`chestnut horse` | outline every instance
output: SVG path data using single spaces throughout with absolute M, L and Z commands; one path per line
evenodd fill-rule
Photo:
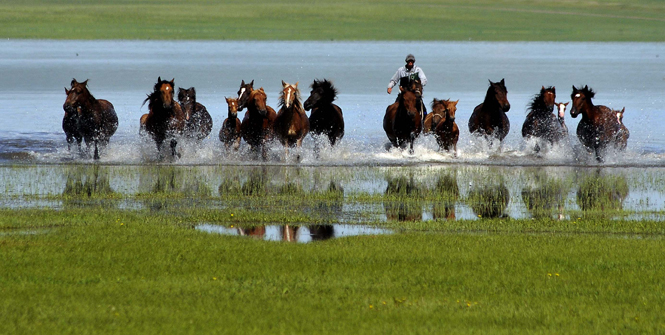
M 582 113 L 582 119 L 579 123 L 577 129 L 577 135 L 581 143 L 585 146 L 587 150 L 594 153 L 598 162 L 602 162 L 605 149 L 609 146 L 622 150 L 626 148 L 629 132 L 617 116 L 618 113 L 605 106 L 593 104 L 592 99 L 595 95 L 595 92 L 587 86 L 578 90 L 574 85 L 571 97 L 573 105 L 570 112 L 571 116 L 575 118 Z
M 165 140 L 170 140 L 171 152 L 172 156 L 178 156 L 176 149 L 178 136 L 182 135 L 185 128 L 185 115 L 179 103 L 174 100 L 174 78 L 170 81 L 163 80 L 159 76 L 157 82 L 154 86 L 153 92 L 149 94 L 142 104 L 149 102 L 149 114 L 144 114 L 141 118 L 141 132 L 145 132 L 151 136 L 156 143 L 158 151 L 161 151 L 162 145 Z
M 272 138 L 272 126 L 276 116 L 275 110 L 266 104 L 267 96 L 263 88 L 256 90 L 252 89 L 248 95 L 246 104 L 247 110 L 241 124 L 240 133 L 242 137 L 250 146 L 255 151 L 261 148 L 263 158 L 267 159 L 267 154 L 265 146 L 265 142 Z M 239 104 L 238 109 L 240 109 L 241 102 L 239 97 Z
M 395 147 L 403 148 L 408 142 L 411 154 L 413 152 L 413 143 L 420 133 L 422 129 L 422 117 L 417 105 L 418 97 L 418 89 L 422 87 L 417 79 L 405 85 L 400 85 L 400 93 L 396 102 L 387 107 L 383 122 L 383 128 L 391 143 Z
M 87 84 L 88 80 L 80 83 L 72 79 L 70 89 L 65 88 L 65 92 L 67 96 L 66 100 L 63 106 L 65 113 L 63 120 L 63 128 L 67 138 L 69 148 L 75 139 L 80 150 L 81 139 L 84 139 L 89 150 L 91 145 L 94 144 L 94 159 L 99 160 L 99 147 L 107 145 L 111 136 L 114 134 L 118 127 L 118 118 L 113 106 L 109 101 L 101 99 L 95 99 L 93 95 L 88 91 Z
M 546 88 L 542 86 L 539 94 L 534 97 L 528 109 L 529 112 L 522 127 L 522 136 L 527 139 L 533 138 L 544 141 L 552 145 L 567 137 L 567 129 L 563 120 L 563 116 L 554 115 L 552 111 L 555 105 L 556 93 L 554 85 Z M 536 152 L 540 151 L 540 145 L 538 142 L 535 147 Z
M 179 88 L 178 95 L 178 99 L 185 115 L 186 124 L 185 125 L 184 135 L 189 138 L 192 138 L 200 141 L 207 137 L 211 133 L 213 126 L 213 122 L 212 118 L 204 105 L 200 104 L 196 99 L 196 92 L 194 86 L 187 89 Z
M 280 109 L 275 119 L 273 126 L 274 134 L 285 147 L 301 147 L 303 139 L 309 131 L 310 127 L 309 120 L 301 104 L 300 93 L 298 89 L 298 83 L 293 85 L 282 81 L 282 91 L 279 100 Z
M 225 98 L 228 106 L 228 117 L 224 121 L 219 133 L 219 140 L 224 143 L 227 149 L 232 146 L 236 150 L 238 150 L 240 143 L 241 138 L 240 134 L 241 126 L 241 121 L 237 118 L 238 104 L 238 99 L 232 98 Z
M 501 141 L 506 137 L 510 129 L 510 123 L 505 113 L 510 110 L 510 104 L 507 98 L 507 91 L 504 79 L 499 82 L 490 82 L 484 101 L 484 102 L 475 107 L 468 123 L 469 132 L 473 134 L 483 135 L 486 139 L 495 138 Z
M 311 87 L 312 89 L 309 97 L 304 103 L 304 110 L 312 110 L 309 119 L 310 129 L 314 134 L 321 135 L 326 135 L 331 145 L 336 145 L 334 144 L 344 136 L 344 123 L 343 114 L 341 108 L 332 102 L 336 99 L 337 91 L 330 81 L 325 79 L 321 81 L 315 79 Z
M 456 153 L 456 147 L 459 137 L 459 128 L 455 122 L 456 106 L 459 100 L 455 101 L 445 100 L 438 100 L 435 98 L 432 102 L 432 112 L 425 117 L 423 133 L 429 133 L 433 132 L 436 138 L 439 147 L 447 151 L 452 150 L 455 155 Z

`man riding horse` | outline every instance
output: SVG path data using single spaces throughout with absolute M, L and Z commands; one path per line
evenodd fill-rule
M 419 80 L 423 87 L 427 84 L 427 79 L 423 71 L 420 67 L 414 65 L 415 63 L 415 58 L 413 54 L 408 54 L 405 60 L 406 63 L 405 66 L 399 68 L 395 74 L 389 82 L 387 89 L 387 93 L 391 94 L 393 87 L 399 83 L 404 82 L 400 79 L 404 78 L 408 78 L 411 80 Z M 423 120 L 427 113 L 426 108 L 420 96 L 417 102 L 417 106 L 419 106 Z

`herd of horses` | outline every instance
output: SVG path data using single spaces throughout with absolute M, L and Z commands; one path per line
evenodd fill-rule
M 300 147 L 303 140 L 310 131 L 326 139 L 333 147 L 344 135 L 344 120 L 341 108 L 333 103 L 339 93 L 330 81 L 316 79 L 311 85 L 310 95 L 303 104 L 297 84 L 282 83 L 278 112 L 267 105 L 267 95 L 263 88 L 254 89 L 254 80 L 248 83 L 241 82 L 236 98 L 226 98 L 228 114 L 219 132 L 219 140 L 228 148 L 238 150 L 241 140 L 245 141 L 254 152 L 267 159 L 266 145 L 273 140 L 279 141 L 285 148 Z M 148 113 L 141 116 L 139 133 L 155 141 L 158 152 L 162 153 L 164 143 L 168 142 L 171 157 L 179 157 L 178 141 L 184 138 L 200 141 L 209 136 L 213 128 L 212 118 L 204 105 L 196 101 L 196 90 L 179 88 L 176 102 L 174 80 L 163 80 L 160 76 L 142 104 L 148 103 Z M 458 101 L 433 99 L 431 112 L 425 116 L 424 108 L 417 102 L 422 101 L 422 84 L 417 80 L 405 79 L 400 82 L 400 92 L 396 101 L 388 106 L 382 123 L 391 146 L 413 150 L 413 143 L 420 134 L 433 134 L 440 148 L 456 154 L 459 131 L 455 118 Z M 79 83 L 73 78 L 70 89 L 64 88 L 67 96 L 64 106 L 63 126 L 69 149 L 75 142 L 82 153 L 81 143 L 84 139 L 88 152 L 94 144 L 94 159 L 99 159 L 100 148 L 106 146 L 118 127 L 118 119 L 112 104 L 108 100 L 95 99 L 87 88 L 87 80 Z M 571 116 L 583 115 L 577 129 L 577 136 L 586 149 L 600 162 L 607 148 L 611 147 L 621 150 L 626 148 L 629 133 L 622 121 L 624 111 L 593 104 L 594 91 L 587 86 L 580 88 L 573 86 Z M 539 151 L 542 146 L 553 145 L 568 137 L 568 131 L 564 119 L 567 103 L 557 103 L 555 87 L 543 87 L 528 107 L 528 114 L 522 128 L 522 137 L 536 140 L 535 150 Z M 490 82 L 484 101 L 475 108 L 467 124 L 470 133 L 487 139 L 490 144 L 498 140 L 500 144 L 510 131 L 510 123 L 506 114 L 510 108 L 504 79 L 499 82 Z M 238 111 L 247 110 L 242 121 L 238 117 Z M 310 116 L 305 113 L 311 109 Z

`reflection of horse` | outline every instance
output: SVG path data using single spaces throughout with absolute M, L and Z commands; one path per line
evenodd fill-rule
M 623 202 L 627 197 L 629 193 L 629 186 L 624 176 L 601 176 L 598 169 L 594 175 L 585 177 L 581 183 L 577 192 L 577 201 L 580 208 L 584 211 L 589 211 L 593 210 L 601 212 L 612 210 L 621 210 L 623 206 Z
M 253 238 L 259 239 L 263 239 L 266 233 L 266 227 L 264 226 L 255 226 L 253 227 L 245 228 L 241 227 L 237 227 L 238 234 L 241 236 L 249 236 Z
M 106 146 L 110 138 L 115 132 L 118 126 L 118 119 L 113 106 L 109 101 L 101 99 L 96 99 L 89 91 L 87 87 L 87 80 L 80 83 L 72 79 L 70 89 L 65 88 L 65 92 L 67 96 L 66 100 L 63 106 L 65 113 L 63 120 L 63 129 L 66 135 L 69 148 L 75 139 L 80 150 L 80 143 L 84 138 L 88 149 L 94 142 L 94 159 L 99 159 L 99 146 Z
M 147 132 L 153 139 L 156 143 L 158 151 L 161 151 L 163 142 L 168 139 L 170 142 L 171 154 L 176 157 L 177 136 L 181 135 L 185 127 L 185 116 L 179 103 L 173 99 L 174 93 L 174 80 L 169 81 L 163 80 L 159 77 L 157 82 L 154 86 L 153 92 L 148 95 L 144 102 L 149 102 L 149 114 L 144 114 L 141 118 L 141 130 Z
M 185 115 L 186 123 L 184 133 L 187 137 L 196 139 L 200 141 L 205 138 L 211 133 L 213 126 L 213 121 L 205 106 L 197 102 L 196 97 L 196 92 L 194 86 L 187 89 L 179 88 L 178 95 L 178 99 Z
M 551 87 L 545 88 L 543 85 L 540 92 L 532 101 L 529 107 L 529 113 L 526 118 L 522 128 L 522 136 L 525 138 L 533 138 L 546 141 L 551 145 L 555 144 L 567 136 L 567 129 L 563 121 L 563 117 L 558 117 L 551 113 L 554 107 L 556 96 L 555 87 Z M 540 151 L 540 145 L 536 143 L 535 151 Z
M 489 186 L 484 186 L 480 188 L 471 190 L 469 193 L 467 201 L 469 205 L 477 216 L 488 218 L 498 218 L 506 216 L 504 212 L 508 205 L 510 199 L 509 192 L 503 183 L 499 185 Z
M 475 107 L 473 112 L 469 120 L 468 125 L 470 133 L 482 135 L 488 138 L 493 137 L 502 141 L 508 133 L 510 129 L 510 125 L 509 120 L 505 113 L 509 111 L 510 105 L 507 96 L 507 91 L 504 79 L 496 83 L 490 82 L 484 101 L 484 102 Z
M 300 226 L 286 225 L 282 225 L 279 229 L 283 241 L 288 242 L 297 242 L 298 237 L 298 233 L 300 229 Z
M 571 97 L 573 105 L 570 112 L 571 116 L 575 118 L 582 113 L 582 119 L 579 123 L 577 129 L 577 135 L 580 141 L 590 152 L 594 152 L 597 160 L 602 163 L 604 150 L 610 145 L 617 149 L 622 150 L 626 148 L 629 135 L 627 128 L 622 124 L 617 116 L 617 112 L 605 106 L 600 105 L 596 106 L 592 102 L 595 92 L 587 86 L 581 89 L 577 89 L 574 85 Z
M 309 120 L 302 106 L 300 98 L 300 93 L 298 89 L 298 82 L 294 85 L 286 83 L 282 80 L 282 91 L 280 95 L 279 102 L 281 107 L 277 115 L 273 124 L 273 131 L 278 140 L 286 147 L 301 147 L 303 139 L 309 131 L 310 127 Z
M 312 225 L 307 227 L 310 231 L 310 235 L 313 241 L 318 241 L 327 240 L 334 237 L 334 225 Z
M 559 218 L 563 218 L 564 198 L 564 188 L 562 182 L 556 180 L 551 178 L 548 178 L 547 173 L 544 172 L 536 174 L 534 187 L 524 187 L 521 193 L 522 199 L 527 209 L 531 214 L 533 218 L 551 218 L 552 214 L 552 209 L 555 208 L 559 210 Z
M 65 187 L 62 193 L 64 197 L 64 203 L 68 206 L 80 207 L 96 205 L 104 207 L 108 207 L 115 203 L 107 197 L 115 193 L 110 184 L 110 179 L 107 169 L 98 165 L 92 166 L 75 166 L 67 170 L 67 178 Z M 99 200 L 93 198 L 99 197 Z
M 456 155 L 456 145 L 459 138 L 459 128 L 455 122 L 456 106 L 459 100 L 455 101 L 433 99 L 432 106 L 432 112 L 425 117 L 423 133 L 433 132 L 439 145 L 439 147 L 447 151 L 452 150 Z
M 237 117 L 238 107 L 238 99 L 232 98 L 225 98 L 228 106 L 228 117 L 224 121 L 219 133 L 219 140 L 224 143 L 227 149 L 232 146 L 236 151 L 239 147 L 241 138 L 240 134 L 241 128 L 241 120 Z
M 436 183 L 435 190 L 436 194 L 442 199 L 434 203 L 433 214 L 433 218 L 436 219 L 444 218 L 450 220 L 454 220 L 456 217 L 455 204 L 459 196 L 459 189 L 455 175 L 446 175 L 439 178 Z
M 402 148 L 408 143 L 411 152 L 413 152 L 413 143 L 420 133 L 422 129 L 422 117 L 417 106 L 418 95 L 422 93 L 422 86 L 418 80 L 414 80 L 400 86 L 400 93 L 396 102 L 387 107 L 383 122 L 383 128 L 390 141 L 393 146 Z
M 249 83 L 245 83 L 243 79 L 237 93 L 238 95 L 238 110 L 241 111 L 246 107 L 250 95 L 253 90 L 253 86 L 254 80 L 253 80 Z
M 266 104 L 267 96 L 262 87 L 261 89 L 251 91 L 247 96 L 247 101 L 245 105 L 248 108 L 241 124 L 240 132 L 242 137 L 250 146 L 254 151 L 261 149 L 263 158 L 267 158 L 265 142 L 272 137 L 272 126 L 276 116 L 275 110 Z M 239 110 L 242 105 L 241 98 L 239 98 Z
M 386 213 L 387 220 L 408 221 L 422 221 L 422 204 L 420 200 L 421 195 L 421 191 L 414 181 L 412 176 L 408 179 L 401 175 L 399 178 L 387 178 L 388 185 L 385 192 L 385 196 L 398 198 L 395 200 L 388 199 L 384 200 L 384 206 Z
M 312 110 L 309 118 L 310 126 L 310 130 L 315 134 L 320 135 L 322 134 L 327 136 L 331 145 L 335 145 L 336 141 L 340 140 L 344 134 L 344 121 L 341 108 L 332 102 L 336 99 L 337 91 L 330 81 L 324 79 L 323 81 L 315 80 L 311 86 L 312 89 L 309 98 L 305 101 L 303 106 L 305 110 Z

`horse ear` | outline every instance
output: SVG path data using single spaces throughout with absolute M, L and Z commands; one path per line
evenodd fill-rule
M 295 84 L 295 88 L 297 89 L 299 81 L 298 80 Z
M 69 91 L 66 87 L 64 88 L 65 90 L 66 95 L 69 95 Z
M 573 91 L 577 91 L 577 89 L 573 84 L 572 87 Z
M 244 80 L 241 80 L 241 86 L 244 86 L 245 84 Z
M 285 87 L 286 87 L 286 83 L 282 80 L 282 86 Z
M 505 81 L 503 77 L 502 80 L 501 79 L 500 83 L 505 86 Z
M 159 82 L 163 81 L 161 80 L 161 76 L 158 76 L 158 82 Z
M 251 87 L 252 85 L 253 87 L 254 81 L 253 79 L 250 83 Z
M 174 78 L 172 78 L 173 79 L 169 82 L 173 85 L 174 85 Z
M 70 86 L 71 86 L 73 87 L 77 82 L 75 78 L 73 78 L 70 84 Z
M 454 106 L 455 104 L 456 106 L 459 101 L 459 98 L 458 100 L 454 102 Z
M 88 80 L 90 79 L 86 79 L 85 81 L 80 84 L 84 84 L 82 85 L 87 86 Z
M 544 92 L 545 88 L 544 86 L 543 86 L 541 86 L 541 90 L 543 90 Z
M 623 107 L 621 111 L 622 115 L 625 111 L 625 107 Z

